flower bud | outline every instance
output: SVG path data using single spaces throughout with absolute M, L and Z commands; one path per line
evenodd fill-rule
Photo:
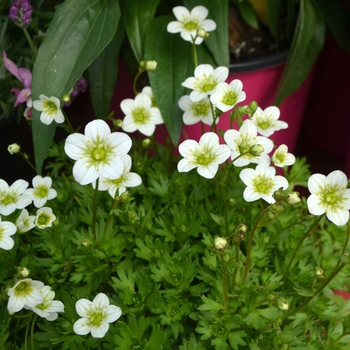
M 249 105 L 249 107 L 251 111 L 252 114 L 255 113 L 256 109 L 257 111 L 258 105 L 256 101 L 252 101 Z
M 227 245 L 227 240 L 225 238 L 217 237 L 215 240 L 214 244 L 216 249 L 219 250 L 224 250 Z
M 197 31 L 197 36 L 204 39 L 208 37 L 209 37 L 210 34 L 203 29 L 201 28 L 200 27 Z
M 264 148 L 260 144 L 256 144 L 256 145 L 251 146 L 249 150 L 249 153 L 254 156 L 259 156 L 264 152 Z
M 230 198 L 229 201 L 229 205 L 233 207 L 234 206 L 236 205 L 236 200 L 234 198 Z
M 12 155 L 18 153 L 19 153 L 20 149 L 20 146 L 16 143 L 14 143 L 8 146 L 8 152 Z
M 285 311 L 289 310 L 289 306 L 290 308 L 288 301 L 282 298 L 277 301 L 277 306 L 281 311 Z
M 83 240 L 81 244 L 85 247 L 88 247 L 91 243 L 90 239 L 87 239 L 87 238 Z
M 322 268 L 318 267 L 315 267 L 314 270 L 314 275 L 318 277 L 319 277 L 323 276 L 323 272 L 324 272 Z
M 142 140 L 142 146 L 146 148 L 147 147 L 150 145 L 151 141 L 151 139 L 149 138 L 144 138 L 146 139 Z
M 113 125 L 118 128 L 121 128 L 123 124 L 123 120 L 119 119 L 117 119 L 113 121 Z
M 154 71 L 156 69 L 157 65 L 157 61 L 153 60 L 149 60 L 151 61 L 146 61 L 145 65 L 145 69 L 148 71 Z
M 28 268 L 24 267 L 17 267 L 18 273 L 18 277 L 23 278 L 25 278 L 29 276 L 30 272 L 30 270 Z
M 64 102 L 68 104 L 71 102 L 71 98 L 69 94 L 64 94 L 62 98 L 63 102 Z
M 236 229 L 236 237 L 238 242 L 243 241 L 245 239 L 247 230 L 248 229 L 247 226 L 241 223 L 241 224 L 238 225 Z
M 298 192 L 293 192 L 289 194 L 288 193 L 286 200 L 287 203 L 291 205 L 296 205 L 294 204 L 300 203 L 301 200 Z
M 130 200 L 128 199 L 132 196 L 131 195 L 129 191 L 125 191 L 120 195 L 120 199 L 125 202 L 125 201 Z

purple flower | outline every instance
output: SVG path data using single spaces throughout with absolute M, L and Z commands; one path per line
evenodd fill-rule
M 31 5 L 29 0 L 14 0 L 11 6 L 9 13 L 9 17 L 13 19 L 16 25 L 20 27 L 24 27 L 30 24 L 31 19 L 31 15 L 33 11 L 33 9 Z
M 12 88 L 11 91 L 15 94 L 16 98 L 15 107 L 16 107 L 21 103 L 26 102 L 31 96 L 32 75 L 31 71 L 26 68 L 18 68 L 16 64 L 6 57 L 8 56 L 5 51 L 2 51 L 2 56 L 4 64 L 8 71 L 13 74 L 16 78 L 22 82 L 24 87 L 22 90 L 16 88 Z

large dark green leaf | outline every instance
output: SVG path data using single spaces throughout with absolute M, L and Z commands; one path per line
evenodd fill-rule
M 253 7 L 249 1 L 234 0 L 230 0 L 238 10 L 240 15 L 246 24 L 247 24 L 251 27 L 257 29 L 259 29 L 259 23 L 258 18 L 255 12 Z
M 41 94 L 61 98 L 64 93 L 68 93 L 85 70 L 103 50 L 112 39 L 117 29 L 120 13 L 117 0 L 67 0 L 58 6 L 51 24 L 39 49 L 38 55 L 33 68 L 33 79 L 32 94 L 35 101 Z M 55 122 L 48 126 L 40 123 L 38 111 L 33 110 L 33 135 L 35 160 L 38 173 L 41 173 L 43 162 L 53 139 L 56 127 Z
M 127 0 L 125 10 L 125 19 L 124 24 L 127 35 L 131 46 L 138 62 L 144 59 L 144 49 L 146 33 L 148 32 L 148 24 L 153 18 L 157 8 L 160 0 Z
M 280 11 L 282 3 L 281 0 L 267 0 L 268 8 L 268 23 L 271 34 L 276 38 L 277 38 L 280 25 Z
M 311 0 L 302 0 L 300 3 L 300 8 L 295 35 L 294 36 L 287 63 L 283 74 L 282 81 L 277 93 L 275 100 L 275 104 L 279 105 L 288 96 L 299 88 L 308 75 L 318 55 L 324 44 L 326 28 L 323 19 L 315 9 Z
M 323 12 L 326 23 L 330 31 L 341 48 L 345 49 L 350 53 L 350 42 L 349 38 L 350 28 L 350 9 L 344 4 L 339 1 L 335 0 L 317 0 L 315 3 L 320 9 Z
M 120 20 L 118 29 L 113 39 L 103 51 L 88 68 L 89 84 L 91 99 L 94 111 L 96 116 L 103 119 L 107 116 L 110 107 L 110 103 L 113 96 L 118 70 L 118 56 L 121 43 L 124 37 L 124 27 L 122 26 Z
M 149 72 L 150 83 L 158 106 L 159 107 L 173 143 L 177 145 L 180 137 L 182 125 L 182 112 L 178 106 L 178 101 L 181 96 L 185 95 L 185 88 L 180 85 L 186 78 L 193 75 L 193 67 L 191 53 L 191 44 L 181 39 L 179 35 L 168 33 L 166 29 L 167 25 L 172 19 L 167 16 L 163 16 L 154 19 L 149 26 L 146 43 L 145 58 L 148 60 L 157 60 L 157 68 L 154 72 Z
M 209 33 L 211 35 L 203 41 L 207 46 L 217 65 L 222 66 L 229 66 L 229 51 L 228 28 L 228 0 L 184 0 L 185 5 L 190 11 L 194 6 L 202 5 L 208 9 L 209 13 L 207 18 L 215 21 L 217 26 L 216 30 Z

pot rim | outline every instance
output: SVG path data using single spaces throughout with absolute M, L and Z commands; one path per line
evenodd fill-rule
M 230 63 L 229 68 L 229 72 L 232 73 L 248 72 L 253 71 L 274 67 L 282 64 L 286 62 L 289 54 L 289 50 L 284 50 L 279 52 L 278 52 L 264 56 L 251 59 L 244 61 L 245 62 Z

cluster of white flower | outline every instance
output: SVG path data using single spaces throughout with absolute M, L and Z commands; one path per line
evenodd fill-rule
M 184 158 L 178 162 L 178 172 L 187 172 L 195 168 L 201 176 L 210 179 L 214 178 L 220 165 L 230 157 L 233 165 L 239 167 L 246 166 L 253 163 L 257 164 L 255 169 L 249 168 L 243 169 L 240 173 L 240 178 L 246 186 L 243 195 L 244 199 L 249 202 L 262 198 L 270 204 L 275 203 L 274 192 L 280 189 L 286 190 L 290 185 L 285 177 L 276 174 L 276 169 L 271 166 L 271 160 L 275 167 L 283 167 L 292 165 L 295 161 L 295 156 L 288 152 L 288 147 L 283 144 L 278 147 L 270 158 L 274 143 L 269 138 L 274 132 L 288 127 L 287 123 L 279 120 L 280 110 L 275 106 L 271 106 L 263 110 L 259 107 L 243 122 L 239 130 L 229 129 L 224 134 L 225 145 L 219 144 L 219 137 L 213 132 L 204 133 L 198 142 L 193 140 L 186 140 L 179 145 L 179 152 Z M 189 95 L 181 97 L 179 101 L 179 107 L 184 111 L 183 118 L 184 124 L 191 125 L 200 122 L 211 125 L 218 122 L 214 109 L 226 112 L 232 109 L 246 98 L 242 82 L 236 78 L 229 84 L 225 82 L 228 77 L 229 71 L 226 67 L 213 68 L 210 64 L 201 64 L 194 69 L 194 77 L 187 78 L 181 85 L 192 90 Z M 350 191 L 346 175 L 340 171 L 335 171 L 327 176 L 315 174 L 310 177 L 308 185 L 311 194 L 307 201 L 308 208 L 311 214 L 318 215 L 326 214 L 327 218 L 338 226 L 344 225 L 349 221 L 350 199 Z M 182 38 L 195 44 L 200 44 L 205 36 L 199 35 L 200 31 L 213 31 L 216 27 L 215 22 L 206 19 L 209 10 L 202 6 L 197 6 L 190 12 L 185 7 L 177 6 L 173 11 L 177 21 L 170 22 L 166 30 L 171 33 L 180 33 Z
M 99 119 L 88 123 L 85 128 L 84 134 L 75 133 L 68 136 L 66 140 L 64 148 L 67 155 L 71 158 L 76 161 L 73 167 L 73 175 L 76 181 L 83 185 L 92 184 L 95 188 L 98 180 L 98 190 L 103 191 L 107 190 L 114 199 L 117 191 L 119 196 L 125 191 L 127 187 L 134 187 L 140 185 L 142 180 L 138 174 L 130 172 L 132 162 L 131 157 L 127 154 L 131 148 L 132 143 L 131 139 L 127 134 L 120 132 L 111 132 L 110 128 L 105 121 Z
M 50 200 L 57 196 L 57 192 L 51 187 L 52 181 L 50 177 L 42 177 L 38 175 L 32 179 L 33 188 L 28 188 L 29 184 L 27 181 L 20 179 L 15 181 L 10 187 L 5 180 L 0 179 L 0 214 L 4 216 L 9 216 L 17 209 L 23 209 L 17 219 L 15 224 L 9 221 L 2 221 L 0 216 L 0 249 L 9 250 L 13 248 L 14 242 L 11 236 L 17 232 L 24 233 L 35 227 L 42 229 L 51 226 L 56 217 L 53 213 L 51 208 L 43 206 Z M 36 215 L 29 215 L 29 213 L 25 208 L 31 204 L 32 202 L 37 209 Z
M 14 286 L 8 290 L 7 294 L 9 298 L 7 308 L 10 314 L 18 312 L 24 308 L 32 311 L 48 321 L 53 321 L 57 319 L 59 313 L 64 312 L 64 305 L 61 301 L 55 300 L 55 293 L 50 286 L 44 285 L 44 283 L 30 278 L 26 278 L 16 282 Z M 85 335 L 91 332 L 91 335 L 96 338 L 100 338 L 104 337 L 109 328 L 109 323 L 115 322 L 122 315 L 122 310 L 118 307 L 113 305 L 109 305 L 109 298 L 103 293 L 99 293 L 92 302 L 86 299 L 81 299 L 76 302 L 76 311 L 81 318 L 76 321 L 73 327 L 75 333 L 81 335 Z

